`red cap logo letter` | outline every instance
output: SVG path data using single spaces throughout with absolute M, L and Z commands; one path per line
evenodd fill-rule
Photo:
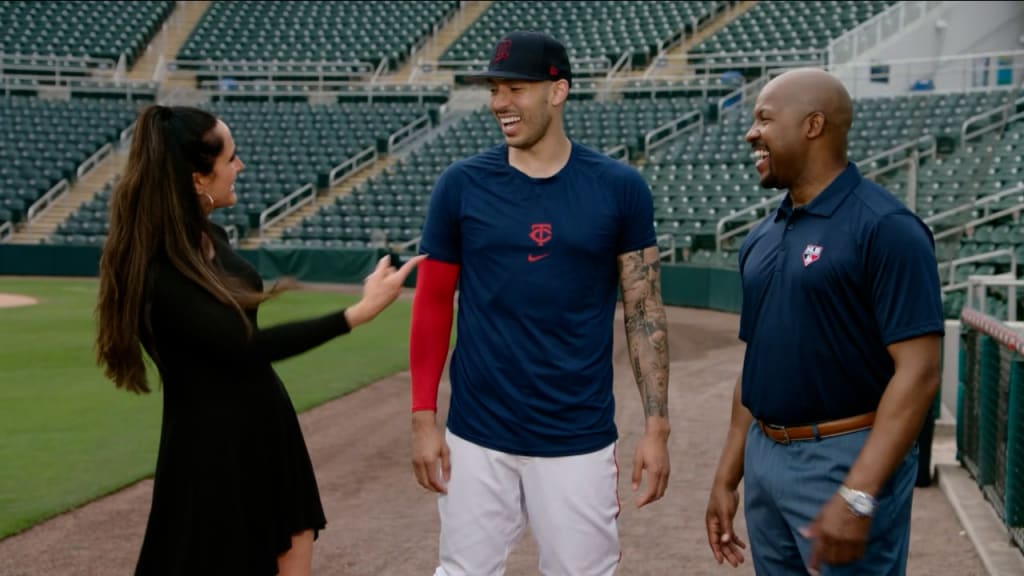
M 494 56 L 492 60 L 492 64 L 495 64 L 504 60 L 510 56 L 511 44 L 511 40 L 506 39 L 499 42 L 496 48 Z

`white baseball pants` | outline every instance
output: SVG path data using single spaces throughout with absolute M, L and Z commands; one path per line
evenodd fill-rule
M 504 573 L 506 558 L 529 524 L 539 550 L 539 571 L 544 576 L 609 576 L 614 573 L 620 558 L 617 521 L 620 506 L 617 493 L 618 475 L 614 443 L 596 452 L 571 457 L 525 457 L 494 451 L 464 440 L 446 431 L 446 438 L 450 449 L 451 473 L 447 494 L 438 497 L 441 523 L 440 564 L 433 576 L 500 576 Z

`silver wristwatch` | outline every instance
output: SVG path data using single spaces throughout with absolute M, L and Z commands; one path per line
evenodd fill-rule
M 877 505 L 877 501 L 874 497 L 867 493 L 862 491 L 852 489 L 842 484 L 837 492 L 846 502 L 850 510 L 855 516 L 862 517 L 871 517 L 873 514 Z

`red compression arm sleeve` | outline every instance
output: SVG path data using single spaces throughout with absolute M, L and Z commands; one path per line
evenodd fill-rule
M 412 311 L 409 351 L 412 386 L 412 411 L 429 410 L 436 411 L 439 383 L 447 358 L 453 320 L 454 297 L 460 269 L 459 265 L 429 259 L 419 262 Z

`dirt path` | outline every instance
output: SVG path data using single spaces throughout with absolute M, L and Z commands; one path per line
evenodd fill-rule
M 301 419 L 318 477 L 329 523 L 315 547 L 314 573 L 318 575 L 415 576 L 431 574 L 436 563 L 438 530 L 436 499 L 415 485 L 409 462 L 408 374 L 399 374 L 301 415 Z M 619 575 L 753 575 L 749 564 L 737 570 L 716 565 L 707 549 L 702 520 L 707 492 L 727 425 L 728 407 L 742 352 L 736 344 L 737 317 L 708 311 L 674 309 L 670 310 L 672 366 L 671 408 L 673 432 L 670 442 L 673 468 L 670 487 L 664 500 L 639 511 L 632 503 L 629 479 L 633 451 L 642 427 L 640 406 L 628 365 L 621 326 L 617 333 L 615 350 L 622 507 L 620 522 L 623 557 Z M 0 542 L 0 574 L 7 576 L 111 576 L 131 574 L 143 534 L 151 493 L 151 481 L 146 481 Z M 943 494 L 936 487 L 916 490 L 909 575 L 983 576 L 982 565 Z M 510 556 L 507 575 L 536 574 L 536 550 L 528 537 Z M 448 405 L 445 389 L 441 404 Z

